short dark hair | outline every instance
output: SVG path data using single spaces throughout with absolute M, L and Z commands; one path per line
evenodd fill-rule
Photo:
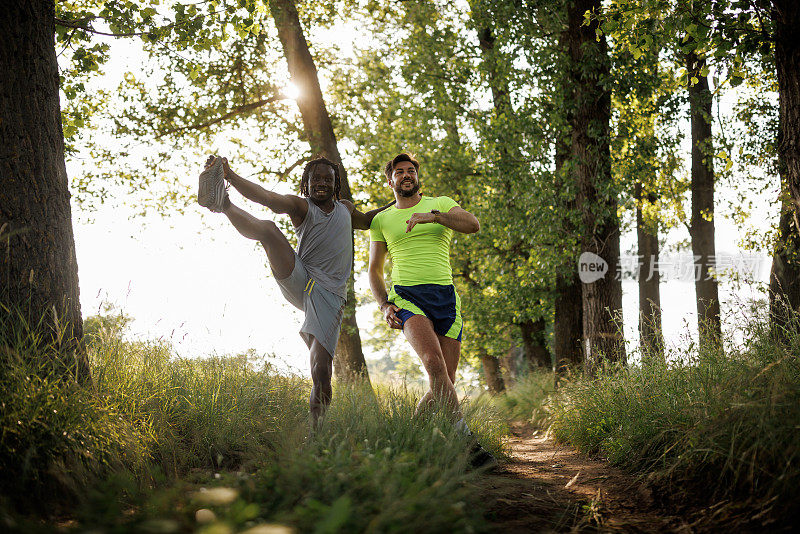
M 403 152 L 394 157 L 393 159 L 387 162 L 384 169 L 384 173 L 387 179 L 391 178 L 392 173 L 395 165 L 401 162 L 406 161 L 411 162 L 417 172 L 419 172 L 419 163 L 412 154 L 407 153 Z
M 308 162 L 304 168 L 300 185 L 300 194 L 308 198 L 310 196 L 309 189 L 309 182 L 312 169 L 318 164 L 324 164 L 329 166 L 333 169 L 335 178 L 334 191 L 334 195 L 337 200 L 340 200 L 341 182 L 339 165 L 324 157 L 318 157 Z

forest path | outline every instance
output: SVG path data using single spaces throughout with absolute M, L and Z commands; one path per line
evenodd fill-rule
M 631 532 L 639 533 L 692 532 L 692 528 L 681 518 L 662 514 L 655 506 L 652 494 L 640 480 L 610 466 L 605 462 L 588 458 L 569 446 L 557 444 L 543 434 L 520 425 L 514 425 L 509 441 L 511 459 L 483 477 L 480 482 L 490 510 L 487 516 L 492 531 L 500 533 L 531 532 Z

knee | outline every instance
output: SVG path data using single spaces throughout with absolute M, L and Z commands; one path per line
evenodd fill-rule
M 441 353 L 432 353 L 424 356 L 424 365 L 428 373 L 431 378 L 440 378 L 447 377 L 448 375 L 446 364 Z
M 269 241 L 273 237 L 281 232 L 276 224 L 276 223 L 270 220 L 259 220 L 259 226 L 258 230 L 259 234 L 259 240 L 263 242 L 264 241 Z

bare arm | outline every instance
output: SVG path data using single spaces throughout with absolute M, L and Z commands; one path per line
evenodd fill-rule
M 368 275 L 370 286 L 372 293 L 383 313 L 386 320 L 390 327 L 400 329 L 401 325 L 400 319 L 394 313 L 400 309 L 393 304 L 388 302 L 388 296 L 383 275 L 383 269 L 385 262 L 388 249 L 385 242 L 379 241 L 372 241 L 370 245 L 370 254 L 368 271 Z
M 435 214 L 430 212 L 414 213 L 407 222 L 407 228 L 406 232 L 410 232 L 416 224 L 435 223 L 441 224 L 456 231 L 467 234 L 479 232 L 480 224 L 477 218 L 471 213 L 458 206 L 454 206 L 448 212 Z
M 394 200 L 383 206 L 369 211 L 365 213 L 363 213 L 356 209 L 354 205 L 350 202 L 345 200 L 341 201 L 350 209 L 353 229 L 368 230 L 374 217 L 379 213 L 396 203 Z
M 230 169 L 226 158 L 223 158 L 223 167 L 225 174 L 225 179 L 243 196 L 249 200 L 263 205 L 278 214 L 288 214 L 295 226 L 301 224 L 307 213 L 308 205 L 304 199 L 295 195 L 284 195 L 270 191 L 255 183 L 243 178 Z M 206 164 L 213 163 L 213 155 Z

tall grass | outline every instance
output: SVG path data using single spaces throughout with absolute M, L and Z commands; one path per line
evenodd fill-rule
M 0 523 L 10 524 L 11 510 L 23 504 L 29 511 L 62 506 L 79 531 L 89 528 L 121 532 L 215 530 L 229 533 L 264 523 L 283 523 L 304 532 L 371 531 L 470 532 L 482 529 L 480 495 L 468 466 L 469 441 L 438 411 L 425 418 L 413 418 L 416 397 L 403 390 L 380 386 L 377 393 L 334 385 L 334 402 L 320 429 L 308 436 L 308 382 L 300 377 L 280 375 L 267 365 L 239 356 L 187 360 L 175 358 L 166 344 L 125 342 L 116 332 L 93 332 L 88 348 L 92 371 L 92 385 L 79 385 L 61 367 L 48 364 L 37 344 L 25 342 L 25 336 L 9 334 L 0 340 Z M 470 424 L 485 447 L 500 454 L 503 426 L 491 409 L 465 404 Z M 210 503 L 200 487 L 227 486 L 232 497 Z M 202 525 L 195 514 L 201 507 L 214 510 Z
M 337 399 L 319 432 L 302 447 L 282 447 L 277 453 L 275 459 L 257 473 L 247 497 L 262 504 L 265 518 L 293 524 L 302 532 L 311 531 L 318 525 L 320 509 L 343 532 L 468 532 L 478 530 L 482 524 L 480 495 L 470 483 L 475 474 L 467 469 L 469 440 L 438 412 L 424 419 L 414 418 L 415 401 L 401 391 L 384 391 L 377 399 L 359 390 L 340 388 Z M 490 413 L 471 411 L 469 418 L 485 446 L 499 453 L 500 436 L 492 433 L 492 428 L 479 423 L 490 418 Z
M 769 330 L 768 322 L 762 319 L 752 321 L 740 327 L 743 344 L 726 354 L 718 347 L 687 354 L 673 354 L 668 365 L 650 364 L 607 372 L 595 378 L 573 381 L 553 396 L 549 409 L 552 415 L 552 432 L 557 439 L 567 441 L 586 451 L 603 453 L 613 462 L 635 471 L 657 473 L 662 480 L 688 483 L 712 499 L 751 498 L 762 504 L 768 503 L 781 514 L 800 498 L 800 377 L 800 340 L 797 335 L 787 336 L 787 344 L 777 340 Z
M 244 358 L 173 359 L 166 345 L 126 342 L 114 337 L 89 344 L 89 356 L 92 368 L 92 385 L 78 384 L 62 366 L 54 366 L 37 343 L 25 343 L 25 337 L 14 336 L 14 344 L 0 342 L 0 490 L 5 495 L 21 497 L 25 503 L 74 500 L 97 479 L 119 471 L 129 471 L 144 482 L 154 469 L 175 478 L 192 468 L 234 466 L 256 459 L 275 444 L 275 435 L 287 427 L 303 426 L 306 416 L 306 385 L 299 377 L 279 376 L 268 368 L 257 369 Z
M 543 429 L 548 423 L 548 416 L 547 405 L 550 395 L 555 391 L 554 377 L 552 372 L 532 370 L 516 379 L 514 385 L 501 394 L 492 397 L 484 396 L 482 400 L 495 408 L 509 421 L 522 421 Z

